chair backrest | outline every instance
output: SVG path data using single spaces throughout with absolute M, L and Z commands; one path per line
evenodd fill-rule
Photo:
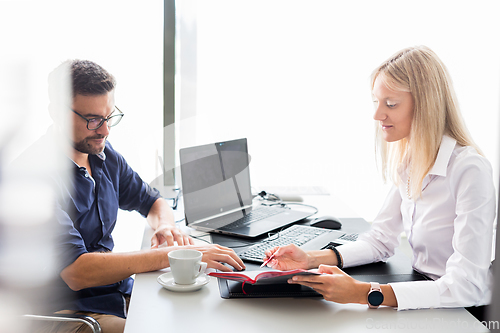
M 51 315 L 24 315 L 25 318 L 31 320 L 51 321 L 62 322 L 77 322 L 88 325 L 93 333 L 102 333 L 101 327 L 97 320 L 89 316 L 82 315 L 76 314 L 53 314 Z

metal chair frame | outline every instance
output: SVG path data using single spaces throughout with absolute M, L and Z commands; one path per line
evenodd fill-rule
M 23 317 L 33 320 L 51 321 L 70 322 L 78 322 L 83 323 L 89 326 L 93 333 L 102 333 L 101 327 L 97 320 L 89 316 L 74 314 L 62 314 L 40 315 L 32 315 L 28 314 Z

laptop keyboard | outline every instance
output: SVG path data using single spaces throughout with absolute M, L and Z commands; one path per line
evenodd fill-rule
M 278 246 L 283 246 L 293 244 L 300 246 L 325 233 L 329 233 L 330 229 L 323 229 L 309 226 L 299 225 L 294 225 L 253 245 L 243 252 L 239 254 L 240 258 L 243 260 L 262 263 L 266 250 Z M 348 241 L 356 241 L 358 234 L 346 234 L 338 238 Z
M 285 209 L 281 208 L 265 206 L 261 208 L 255 209 L 248 213 L 243 217 L 219 229 L 223 230 L 232 230 L 243 227 L 251 223 L 285 212 Z

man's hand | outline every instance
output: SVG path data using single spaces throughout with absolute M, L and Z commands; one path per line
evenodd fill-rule
M 206 244 L 204 245 L 189 246 L 188 248 L 194 249 L 199 251 L 203 253 L 202 261 L 207 263 L 207 268 L 214 268 L 219 270 L 228 272 L 232 270 L 228 267 L 223 264 L 225 263 L 228 264 L 238 270 L 242 270 L 245 269 L 245 265 L 239 256 L 231 249 L 220 245 L 212 244 Z
M 179 246 L 188 245 L 194 245 L 194 240 L 179 229 L 175 226 L 168 224 L 161 224 L 155 231 L 151 239 L 151 248 L 156 248 L 160 245 L 165 243 L 169 246 L 173 246 L 175 241 Z
M 172 210 L 166 201 L 162 198 L 158 198 L 153 204 L 147 216 L 147 220 L 149 224 L 155 232 L 151 240 L 151 247 L 156 248 L 165 243 L 169 246 L 173 246 L 175 241 L 179 246 L 188 245 L 194 245 L 194 240 L 176 227 Z

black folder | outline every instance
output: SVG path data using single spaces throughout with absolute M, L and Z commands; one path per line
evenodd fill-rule
M 430 280 L 428 277 L 412 269 L 410 260 L 403 253 L 397 253 L 386 262 L 381 262 L 343 269 L 345 272 L 355 279 L 364 282 L 378 282 L 382 284 L 400 282 Z M 244 284 L 240 282 L 223 279 L 218 279 L 219 290 L 221 297 L 226 299 L 235 298 L 268 298 L 291 297 L 323 297 L 311 288 L 305 286 L 288 284 L 260 285 L 255 286 L 250 284 Z

